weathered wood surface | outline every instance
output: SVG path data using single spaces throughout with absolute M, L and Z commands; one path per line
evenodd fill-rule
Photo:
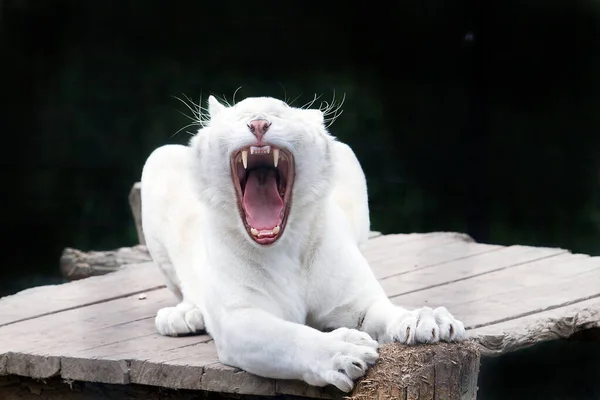
M 158 289 L 164 288 L 162 276 L 157 267 L 151 263 L 130 265 L 113 274 L 94 277 L 61 285 L 50 285 L 27 289 L 15 295 L 0 298 L 0 328 L 5 325 L 46 315 L 60 312 L 76 308 L 81 309 L 88 306 Z
M 298 382 L 264 379 L 218 363 L 213 341 L 207 336 L 169 338 L 156 335 L 153 320 L 158 308 L 174 304 L 175 299 L 164 287 L 160 273 L 151 262 L 126 266 L 113 273 L 58 285 L 34 288 L 0 299 L 0 373 L 42 378 L 54 377 L 112 384 L 131 383 L 181 389 L 192 389 L 262 395 L 289 394 L 321 398 L 340 397 L 336 390 L 315 388 Z M 569 336 L 583 329 L 600 328 L 600 258 L 572 254 L 565 250 L 519 246 L 506 247 L 474 243 L 468 236 L 451 233 L 388 235 L 372 238 L 362 249 L 388 294 L 398 304 L 409 307 L 445 305 L 464 322 L 484 354 L 499 354 L 525 347 L 540 341 Z
M 141 244 L 131 247 L 124 247 L 113 250 L 99 251 L 91 251 L 87 252 L 68 247 L 64 249 L 60 259 L 60 269 L 62 276 L 71 281 L 86 278 L 93 276 L 98 276 L 117 271 L 124 266 L 133 264 L 137 264 L 151 261 L 151 257 L 146 246 Z M 381 236 L 381 232 L 371 231 L 369 235 L 370 238 Z
M 147 249 L 145 245 L 138 245 L 133 247 L 123 247 L 115 250 L 103 251 L 94 251 L 86 252 L 72 248 L 65 248 L 60 259 L 60 269 L 62 276 L 70 280 L 74 280 L 86 278 L 92 276 L 104 275 L 108 273 L 113 272 L 125 265 L 142 263 L 152 261 Z
M 146 244 L 142 226 L 141 209 L 141 182 L 136 182 L 132 187 L 129 196 L 129 202 L 137 232 L 138 238 L 140 244 L 144 245 Z
M 495 324 L 484 326 L 470 330 L 470 334 L 476 338 L 485 351 L 485 355 L 497 355 L 520 349 L 536 343 L 557 339 L 567 338 L 583 330 L 591 330 L 600 328 L 600 297 L 597 296 L 588 300 L 578 301 L 562 306 L 550 306 L 536 312 Z
M 358 382 L 349 400 L 387 400 L 391 399 L 406 400 L 412 399 L 427 400 L 476 400 L 480 355 L 477 345 L 472 342 L 459 344 L 449 344 L 445 343 L 436 345 L 408 346 L 397 344 L 389 344 L 382 346 L 379 350 L 380 357 L 376 365 L 368 371 L 367 375 Z
M 211 392 L 205 392 L 199 393 L 198 391 L 169 389 L 153 386 L 131 384 L 127 385 L 95 383 L 63 380 L 59 378 L 55 378 L 39 380 L 11 375 L 12 376 L 0 376 L 0 400 L 99 400 L 116 399 L 141 400 L 261 400 L 256 396 L 243 396 L 236 394 L 231 394 Z M 286 396 L 286 400 L 307 400 L 303 397 Z

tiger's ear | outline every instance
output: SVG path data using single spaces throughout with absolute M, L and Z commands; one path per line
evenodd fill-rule
M 226 109 L 226 106 L 225 106 L 218 102 L 218 101 L 214 96 L 210 95 L 208 99 L 208 110 L 211 118 L 215 117 L 224 110 Z

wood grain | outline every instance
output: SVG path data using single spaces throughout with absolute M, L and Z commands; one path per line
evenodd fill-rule
M 426 400 L 472 400 L 476 398 L 478 373 L 480 356 L 477 345 L 472 342 L 456 344 L 450 344 L 444 343 L 435 345 L 405 346 L 398 344 L 390 344 L 380 347 L 380 358 L 375 366 L 369 370 L 366 376 L 359 381 L 349 400 L 381 400 L 388 399 L 409 400 L 413 399 Z
M 142 225 L 141 210 L 141 182 L 135 182 L 130 191 L 128 198 L 138 237 L 138 242 L 142 245 L 146 245 L 145 237 L 143 231 Z
M 522 246 L 511 246 L 477 253 L 475 249 L 465 249 L 465 253 L 470 252 L 470 256 L 459 257 L 449 256 L 448 261 L 435 263 L 428 259 L 427 255 L 420 255 L 416 269 L 404 273 L 402 268 L 398 268 L 399 273 L 379 280 L 389 297 L 395 297 L 432 288 L 437 286 L 453 284 L 470 278 L 540 260 L 544 260 L 564 254 L 570 254 L 565 249 L 537 248 Z M 457 245 L 477 248 L 484 245 L 464 243 Z M 456 243 L 443 247 L 457 247 Z
M 164 287 L 163 278 L 158 268 L 151 263 L 130 265 L 113 274 L 89 278 L 60 285 L 52 285 L 36 287 L 28 289 L 11 296 L 0 298 L 0 327 L 29 319 L 36 318 L 41 316 L 64 311 L 135 294 L 151 291 Z
M 115 340 L 121 341 L 125 339 L 155 332 L 153 328 L 153 319 L 156 313 L 157 309 L 174 304 L 175 300 L 171 293 L 164 289 L 147 294 L 146 300 L 140 300 L 137 295 L 126 297 L 69 310 L 55 314 L 50 314 L 0 328 L 0 353 L 9 351 L 30 352 L 36 352 L 43 355 L 66 354 L 107 343 L 111 343 Z
M 537 313 L 513 319 L 500 323 L 489 325 L 474 329 L 469 333 L 476 338 L 481 347 L 482 354 L 489 356 L 495 356 L 514 351 L 547 341 L 568 338 L 581 331 L 600 328 L 600 296 L 591 299 L 551 309 L 541 310 Z
M 124 267 L 112 273 L 59 285 L 34 288 L 0 299 L 0 375 L 6 374 L 48 379 L 54 377 L 112 384 L 139 384 L 185 390 L 199 390 L 270 396 L 281 394 L 323 398 L 340 398 L 341 393 L 334 388 L 315 388 L 298 381 L 277 381 L 258 377 L 219 363 L 214 343 L 208 335 L 173 338 L 157 335 L 154 325 L 154 318 L 159 308 L 176 304 L 174 296 L 163 287 L 161 274 L 151 262 Z M 464 322 L 484 354 L 501 354 L 542 341 L 569 336 L 581 330 L 600 326 L 600 258 L 574 254 L 565 250 L 516 246 L 505 247 L 473 243 L 469 236 L 440 232 L 430 234 L 382 235 L 368 241 L 362 249 L 387 293 L 396 303 L 409 308 L 444 305 Z M 456 370 L 445 364 L 423 371 L 424 381 L 457 380 Z M 428 386 L 417 386 L 405 389 L 405 399 L 432 397 Z M 435 388 L 438 398 L 444 390 Z
M 126 247 L 105 251 L 92 251 L 86 252 L 72 248 L 65 248 L 60 259 L 60 269 L 62 276 L 69 280 L 75 280 L 102 275 L 116 271 L 129 264 L 138 264 L 152 261 L 152 260 L 145 245 L 138 245 L 133 247 Z
M 446 306 L 458 318 L 464 320 L 467 327 L 472 328 L 516 318 L 529 313 L 541 312 L 546 307 L 558 306 L 585 300 L 600 294 L 600 258 L 580 255 L 563 254 L 546 260 L 540 260 L 510 268 L 501 270 L 452 283 L 399 296 L 393 297 L 394 303 L 410 308 L 426 305 L 431 307 Z
M 6 375 L 7 373 L 6 365 L 7 363 L 7 358 L 6 354 L 0 354 L 0 376 Z

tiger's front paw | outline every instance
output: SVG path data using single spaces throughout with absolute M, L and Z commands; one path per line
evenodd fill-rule
M 311 359 L 307 361 L 309 368 L 304 375 L 304 380 L 311 385 L 322 386 L 330 384 L 345 392 L 351 391 L 354 386 L 354 380 L 364 376 L 368 368 L 375 363 L 378 357 L 378 342 L 372 339 L 367 333 L 352 329 L 340 328 L 324 335 L 324 341 L 319 343 L 313 343 L 315 352 L 310 353 Z
M 400 310 L 398 314 L 391 319 L 387 326 L 386 333 L 379 341 L 383 343 L 392 342 L 399 342 L 404 344 L 431 343 L 435 343 L 440 341 L 451 342 L 466 340 L 467 336 L 463 323 L 452 316 L 445 307 L 439 307 L 434 310 L 428 307 L 424 307 L 412 311 Z
M 203 315 L 200 310 L 191 304 L 183 302 L 174 307 L 166 307 L 159 310 L 155 319 L 155 325 L 160 335 L 168 336 L 181 336 L 200 333 L 204 331 L 205 327 Z

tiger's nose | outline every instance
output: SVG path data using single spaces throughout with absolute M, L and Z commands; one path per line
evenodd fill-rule
M 253 133 L 254 134 L 256 138 L 260 141 L 266 133 L 269 128 L 271 124 L 267 120 L 263 119 L 256 119 L 247 124 L 252 134 Z

